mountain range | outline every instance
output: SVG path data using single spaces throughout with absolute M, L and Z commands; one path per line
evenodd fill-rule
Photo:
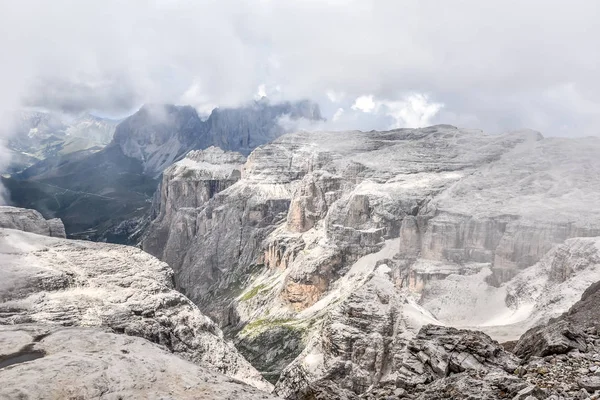
M 14 130 L 7 143 L 11 161 L 3 173 L 16 173 L 42 160 L 55 157 L 83 151 L 93 152 L 101 149 L 111 142 L 118 121 L 99 117 L 90 114 L 86 114 L 67 120 L 59 115 L 47 112 L 31 111 L 21 111 L 16 113 Z
M 528 328 L 540 326 L 568 311 L 589 286 L 600 280 L 600 265 L 596 259 L 600 220 L 596 205 L 600 200 L 600 140 L 596 138 L 569 139 L 547 138 L 532 130 L 496 135 L 444 125 L 418 129 L 404 129 L 385 132 L 299 132 L 285 135 L 245 156 L 213 148 L 193 153 L 164 171 L 155 218 L 143 235 L 142 248 L 173 267 L 176 287 L 219 324 L 245 357 L 276 385 L 276 392 L 287 398 L 339 398 L 325 393 L 345 393 L 349 399 L 377 388 L 418 385 L 424 367 L 408 366 L 413 338 L 429 334 L 433 342 L 440 331 L 430 334 L 430 324 L 480 330 L 503 342 L 517 340 Z M 459 337 L 465 333 L 442 332 Z
M 49 157 L 4 181 L 22 205 L 41 211 L 0 207 L 0 345 L 0 378 L 12 383 L 0 391 L 5 396 L 39 395 L 97 397 L 99 393 L 143 399 L 156 391 L 180 398 L 277 397 L 290 400 L 425 399 L 600 399 L 600 169 L 600 138 L 546 138 L 536 131 L 524 130 L 497 135 L 446 125 L 386 131 L 302 132 L 284 133 L 279 117 L 321 119 L 317 106 L 307 103 L 272 105 L 262 101 L 240 109 L 216 110 L 204 121 L 191 107 L 148 105 L 117 125 L 112 142 L 102 149 Z M 134 243 L 139 247 L 65 239 L 71 237 Z M 29 392 L 15 384 L 18 375 L 32 384 Z M 65 385 L 79 392 L 62 394 Z
M 292 103 L 270 104 L 265 98 L 248 106 L 235 109 L 215 109 L 206 120 L 202 120 L 191 106 L 157 105 L 145 105 L 140 110 L 117 125 L 110 143 L 98 151 L 89 149 L 66 153 L 55 152 L 30 167 L 2 180 L 10 193 L 12 203 L 17 206 L 39 210 L 46 217 L 58 217 L 63 220 L 68 236 L 121 243 L 130 243 L 137 230 L 137 226 L 148 211 L 158 184 L 158 178 L 164 169 L 193 149 L 201 149 L 214 145 L 248 154 L 252 149 L 277 137 L 285 132 L 278 120 L 284 116 L 294 119 L 322 120 L 318 105 L 307 101 Z M 35 126 L 44 126 L 44 140 L 57 137 L 50 122 L 40 123 Z M 77 127 L 71 127 L 65 131 L 75 131 Z M 53 121 L 48 114 L 45 119 Z

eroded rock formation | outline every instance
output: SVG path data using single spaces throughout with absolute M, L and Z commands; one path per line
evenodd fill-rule
M 414 130 L 406 129 L 384 132 L 303 132 L 285 135 L 251 153 L 241 169 L 241 178 L 231 185 L 224 175 L 216 177 L 222 189 L 203 202 L 196 201 L 196 193 L 180 201 L 193 206 L 173 207 L 168 218 L 169 193 L 161 192 L 159 216 L 142 243 L 143 248 L 174 266 L 176 286 L 218 322 L 234 338 L 239 348 L 273 381 L 281 374 L 277 391 L 290 397 L 299 375 L 307 387 L 335 376 L 338 387 L 355 394 L 365 393 L 373 385 L 383 384 L 402 369 L 393 360 L 426 323 L 477 326 L 496 337 L 514 339 L 537 321 L 542 322 L 565 311 L 579 297 L 596 271 L 596 262 L 572 266 L 560 250 L 551 250 L 562 243 L 571 255 L 595 253 L 595 244 L 580 244 L 600 234 L 600 216 L 595 205 L 600 201 L 600 140 L 596 139 L 545 139 L 536 132 L 524 131 L 495 136 L 448 126 L 438 126 Z M 166 172 L 162 183 L 177 180 L 175 172 Z M 212 168 L 199 167 L 210 177 Z

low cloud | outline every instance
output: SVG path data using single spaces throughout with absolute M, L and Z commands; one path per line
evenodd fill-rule
M 358 110 L 367 113 L 373 112 L 379 108 L 374 101 L 372 95 L 364 95 L 357 98 L 351 108 L 354 110 Z
M 401 100 L 375 100 L 373 95 L 364 95 L 357 98 L 351 108 L 356 111 L 378 115 L 391 117 L 394 122 L 387 128 L 391 129 L 400 128 L 417 128 L 427 126 L 432 124 L 433 119 L 444 105 L 440 103 L 430 102 L 428 94 L 412 93 L 404 96 Z M 340 120 L 338 116 L 334 121 Z
M 72 114 L 77 114 L 87 111 L 94 111 L 98 110 L 104 113 L 117 114 L 131 110 L 138 106 L 141 99 L 131 81 L 124 77 L 109 77 L 102 79 L 89 79 L 71 80 L 46 78 L 36 81 L 21 99 L 21 104 L 26 107 L 35 107 Z
M 0 2 L 0 47 L 5 55 L 0 70 L 0 109 L 34 106 L 70 113 L 89 111 L 121 116 L 146 103 L 191 104 L 205 115 L 215 106 L 227 107 L 246 103 L 256 96 L 265 94 L 274 102 L 309 98 L 320 103 L 329 125 L 339 128 L 375 129 L 436 123 L 448 123 L 496 132 L 525 127 L 539 130 L 548 135 L 580 136 L 598 133 L 600 94 L 600 79 L 595 68 L 600 62 L 600 26 L 597 21 L 600 3 L 591 1 L 532 0 L 522 4 L 504 1 L 366 0 L 250 0 L 194 1 L 190 0 L 72 1 L 25 0 L 17 2 Z

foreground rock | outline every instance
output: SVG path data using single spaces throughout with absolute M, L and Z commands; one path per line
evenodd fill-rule
M 5 399 L 162 399 L 269 399 L 273 397 L 254 388 L 180 358 L 168 351 L 165 347 L 154 344 L 142 338 L 116 334 L 102 329 L 27 324 L 0 326 L 0 398 Z
M 0 229 L 0 325 L 32 324 L 54 326 L 102 327 L 125 335 L 141 337 L 163 346 L 180 357 L 266 390 L 272 388 L 249 363 L 224 339 L 218 327 L 184 296 L 172 288 L 172 271 L 168 265 L 141 251 L 131 247 L 53 238 L 10 229 Z
M 530 400 L 541 399 L 584 399 L 600 397 L 600 390 L 596 394 L 594 388 L 599 375 L 595 375 L 600 357 L 596 351 L 523 360 L 504 350 L 502 346 L 481 332 L 471 331 L 431 325 L 422 328 L 416 337 L 408 342 L 404 349 L 392 357 L 389 370 L 396 371 L 377 383 L 363 389 L 362 394 L 358 395 L 352 381 L 342 379 L 347 373 L 342 372 L 347 365 L 340 363 L 337 368 L 341 375 L 328 375 L 308 384 L 303 380 L 310 376 L 299 374 L 294 382 L 299 390 L 286 392 L 286 398 L 303 400 L 314 399 L 368 399 L 372 400 L 411 399 L 470 399 L 475 400 L 498 399 Z M 284 379 L 290 379 L 289 370 Z M 291 387 L 289 382 L 285 387 Z
M 584 352 L 593 351 L 588 348 L 595 343 L 596 336 L 600 334 L 600 282 L 596 282 L 586 289 L 580 300 L 571 307 L 567 312 L 543 325 L 532 328 L 523 335 L 517 343 L 514 349 L 515 354 L 523 357 L 540 356 L 551 354 L 563 354 L 572 351 Z
M 296 393 L 287 393 L 287 399 L 368 399 L 372 400 L 409 399 L 429 400 L 446 399 L 471 399 L 475 400 L 496 399 L 530 400 L 543 399 L 600 399 L 600 389 L 598 385 L 600 376 L 600 358 L 598 336 L 587 335 L 588 346 L 586 352 L 572 351 L 566 354 L 552 354 L 545 357 L 533 357 L 521 359 L 504 350 L 502 346 L 480 332 L 428 325 L 423 327 L 415 338 L 407 343 L 405 350 L 395 354 L 393 359 L 398 372 L 392 379 L 386 379 L 365 389 L 361 395 L 355 395 L 355 388 L 344 387 L 349 381 L 337 380 L 335 375 L 305 384 Z M 336 398 L 336 393 L 342 394 Z
M 15 229 L 42 235 L 62 238 L 66 238 L 64 226 L 61 220 L 57 218 L 47 220 L 38 212 L 34 210 L 5 206 L 0 206 L 0 228 L 6 228 Z
M 518 368 L 518 374 L 528 381 L 543 389 L 548 393 L 566 398 L 600 398 L 600 282 L 596 282 L 586 289 L 580 300 L 576 303 L 566 312 L 560 316 L 551 320 L 547 323 L 533 328 L 524 333 L 514 347 L 514 353 L 524 359 L 523 365 Z

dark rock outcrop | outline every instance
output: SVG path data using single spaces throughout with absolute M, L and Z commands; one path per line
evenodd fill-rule
M 596 335 L 600 333 L 600 282 L 595 282 L 583 294 L 580 300 L 571 307 L 568 312 L 544 325 L 532 328 L 522 335 L 514 349 L 514 353 L 521 357 L 554 355 L 566 353 L 575 349 L 585 353 L 587 349 L 587 339 L 589 334 Z
M 563 354 L 575 349 L 582 351 L 586 350 L 585 334 L 578 326 L 565 321 L 557 321 L 545 326 L 535 327 L 527 331 L 520 339 L 514 348 L 514 353 L 521 357 L 536 356 L 544 356 L 556 354 Z

